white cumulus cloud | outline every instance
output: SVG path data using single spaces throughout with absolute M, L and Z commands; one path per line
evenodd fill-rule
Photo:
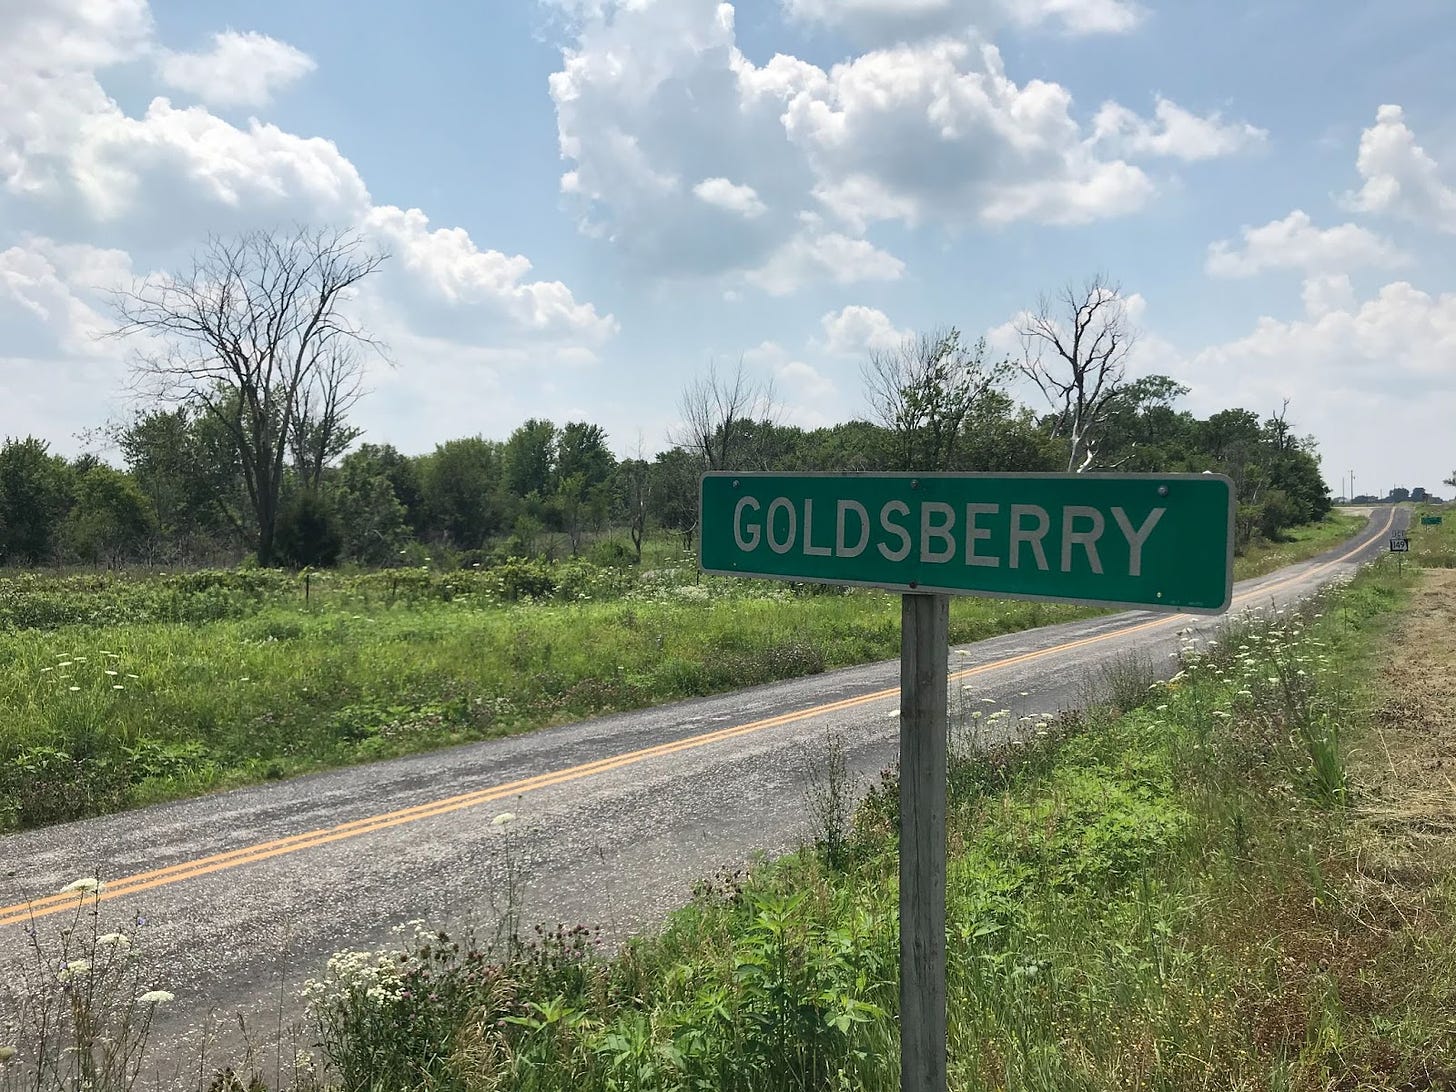
M 190 205 L 198 207 L 197 217 L 215 228 L 217 210 L 242 210 L 255 220 L 274 220 L 280 215 L 339 220 L 358 218 L 369 206 L 369 194 L 357 170 L 330 139 L 302 137 L 254 118 L 242 129 L 198 106 L 179 108 L 162 96 L 153 100 L 141 118 L 130 118 L 114 106 L 95 115 L 71 148 L 73 178 L 90 211 L 99 219 L 113 220 L 145 208 L 159 209 L 171 222 L 186 226 L 178 214 Z
M 849 305 L 838 311 L 825 314 L 820 321 L 825 335 L 824 347 L 826 352 L 839 356 L 863 356 L 869 352 L 891 350 L 902 344 L 912 331 L 896 328 L 888 315 L 878 309 L 860 305 Z
M 1103 110 L 1101 131 L 1077 121 L 1068 89 L 1048 80 L 1012 81 L 999 51 L 980 34 L 901 40 L 850 57 L 827 69 L 782 53 L 759 65 L 739 49 L 733 5 L 712 0 L 604 0 L 575 7 L 571 42 L 550 82 L 565 169 L 561 187 L 580 212 L 583 231 L 610 241 L 627 261 L 654 275 L 747 276 L 751 283 L 783 292 L 808 282 L 804 275 L 778 275 L 788 265 L 807 275 L 806 254 L 863 242 L 862 255 L 880 248 L 865 236 L 881 223 L 956 227 L 1017 222 L 1083 223 L 1134 212 L 1153 198 L 1153 180 L 1127 156 L 1206 158 L 1258 143 L 1263 133 L 1251 126 L 1196 116 L 1163 98 L 1151 120 L 1112 104 Z M 859 15 L 964 16 L 975 6 L 953 0 L 857 0 L 847 5 L 799 4 L 789 14 L 814 22 Z M 1015 8 L 1069 14 L 1081 6 L 1048 1 Z M 739 214 L 731 226 L 723 223 L 724 209 Z
M 693 192 L 702 201 L 708 204 L 739 215 L 747 219 L 754 219 L 766 212 L 766 207 L 752 186 L 735 184 L 726 178 L 706 179 L 695 186 Z
M 816 234 L 804 231 L 772 254 L 764 265 L 746 273 L 749 283 L 773 295 L 788 295 L 811 283 L 826 281 L 842 285 L 875 280 L 885 281 L 899 279 L 906 269 L 903 261 L 862 239 L 854 239 L 838 233 Z
M 1210 159 L 1237 153 L 1265 144 L 1268 132 L 1245 122 L 1225 122 L 1218 113 L 1200 116 L 1159 95 L 1152 120 L 1142 117 L 1126 107 L 1113 102 L 1104 103 L 1094 120 L 1094 139 L 1116 152 L 1132 156 L 1158 156 L 1190 161 Z
M 1210 244 L 1205 269 L 1211 275 L 1221 277 L 1247 277 L 1272 269 L 1296 269 L 1311 273 L 1342 272 L 1370 266 L 1387 267 L 1401 264 L 1406 258 L 1393 243 L 1360 226 L 1349 223 L 1326 229 L 1316 228 L 1309 214 L 1297 209 L 1284 218 L 1258 227 L 1244 227 L 1241 246 L 1225 240 Z
M 115 345 L 102 342 L 101 337 L 114 327 L 114 321 L 104 313 L 103 294 L 126 283 L 132 273 L 130 257 L 122 251 L 79 244 L 60 244 L 50 238 L 27 236 L 20 243 L 0 252 L 0 301 L 8 301 L 52 334 L 55 342 L 66 354 L 82 356 L 113 356 Z
M 1362 133 L 1356 166 L 1364 182 L 1362 188 L 1347 198 L 1351 207 L 1359 211 L 1392 215 L 1445 232 L 1456 233 L 1456 187 L 1444 179 L 1439 164 L 1416 140 L 1414 133 L 1406 124 L 1403 107 L 1397 105 L 1382 105 L 1378 110 L 1376 124 Z
M 1193 387 L 1192 408 L 1201 414 L 1236 405 L 1267 413 L 1278 410 L 1284 398 L 1292 398 L 1290 412 L 1300 431 L 1320 437 L 1328 478 L 1333 481 L 1344 467 L 1361 470 L 1361 490 L 1383 491 L 1393 484 L 1423 485 L 1440 491 L 1439 482 L 1407 480 L 1414 467 L 1445 467 L 1449 460 L 1450 421 L 1456 417 L 1456 388 L 1451 385 L 1451 361 L 1456 358 L 1456 293 L 1431 294 L 1403 281 L 1388 284 L 1372 297 L 1358 301 L 1338 277 L 1322 282 L 1313 294 L 1305 293 L 1310 312 L 1302 319 L 1260 318 L 1248 335 L 1208 348 L 1166 368 Z
M 317 68 L 312 58 L 292 45 L 259 33 L 227 30 L 213 35 L 211 49 L 197 52 L 161 51 L 157 60 L 158 74 L 167 85 L 190 94 L 212 106 L 262 106 L 271 100 L 275 92 L 299 80 Z
M 611 316 L 600 316 L 592 304 L 578 302 L 569 288 L 558 281 L 527 281 L 533 263 L 523 256 L 480 249 L 467 232 L 459 228 L 430 228 L 428 217 L 419 209 L 403 210 L 393 206 L 377 206 L 364 217 L 365 228 L 391 249 L 404 268 L 439 301 L 455 307 L 483 307 L 509 317 L 519 329 L 545 335 L 581 337 L 598 344 L 615 334 L 618 322 Z

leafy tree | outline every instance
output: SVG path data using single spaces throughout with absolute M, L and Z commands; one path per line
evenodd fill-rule
M 954 469 L 987 472 L 1048 472 L 1060 469 L 1065 456 L 1063 447 L 1048 429 L 1041 426 L 1031 410 L 1018 405 L 1002 391 L 987 391 L 976 403 L 965 420 L 963 427 L 964 438 L 959 444 Z
M 478 437 L 450 440 L 440 445 L 420 463 L 420 477 L 429 529 L 459 548 L 478 549 L 504 525 L 504 513 L 500 498 L 503 460 L 501 444 Z
M 966 423 L 979 401 L 1002 385 L 1010 372 L 1009 362 L 988 362 L 984 338 L 969 348 L 962 345 L 959 331 L 954 327 L 908 338 L 894 350 L 873 352 L 863 371 L 869 399 L 878 421 L 893 435 L 898 469 L 917 471 L 944 471 L 955 467 L 964 438 Z
M 505 491 L 516 499 L 534 496 L 539 499 L 549 496 L 553 491 L 557 430 L 553 423 L 548 420 L 532 418 L 511 433 L 501 450 L 500 466 L 501 482 Z
M 343 468 L 328 492 L 337 515 L 342 542 L 341 555 L 364 565 L 383 566 L 397 560 L 399 554 L 406 550 L 411 539 L 407 510 L 399 500 L 388 477 L 382 474 L 371 475 L 361 474 L 345 475 Z
M 870 421 L 854 420 L 805 432 L 798 446 L 798 469 L 826 471 L 868 471 L 890 469 L 895 461 L 892 453 L 893 437 L 887 429 Z
M 425 529 L 427 518 L 421 475 L 422 460 L 404 455 L 390 444 L 379 445 L 364 443 L 345 455 L 339 465 L 335 480 L 356 492 L 360 492 L 366 479 L 381 478 L 386 480 L 394 497 L 403 508 L 407 525 L 417 533 Z
M 105 464 L 96 464 L 77 475 L 74 490 L 74 501 L 61 526 L 60 537 L 70 554 L 91 563 L 106 561 L 114 566 L 126 558 L 136 556 L 156 530 L 156 517 L 150 501 L 130 476 Z
M 659 525 L 682 535 L 685 545 L 691 549 L 698 522 L 700 468 L 702 464 L 697 454 L 677 447 L 658 454 L 651 467 L 649 509 L 654 519 Z
M 326 497 L 311 488 L 301 487 L 286 496 L 279 513 L 277 532 L 277 558 L 294 568 L 317 567 L 331 567 L 338 562 L 343 542 L 338 518 Z
M 568 422 L 561 430 L 556 442 L 555 475 L 562 480 L 579 474 L 588 490 L 598 487 L 611 477 L 616 465 L 616 459 L 607 445 L 607 435 L 600 426 L 583 422 Z
M 239 545 L 248 536 L 248 509 L 242 485 L 242 473 L 231 441 L 217 421 L 179 406 L 173 410 L 141 411 L 129 424 L 116 429 L 115 437 L 131 477 L 150 503 L 155 517 L 156 534 L 185 561 L 207 542 Z
M 54 557 L 60 526 L 70 501 L 70 469 L 63 457 L 49 455 L 46 441 L 30 436 L 23 439 L 7 439 L 0 451 L 0 562 L 37 564 Z

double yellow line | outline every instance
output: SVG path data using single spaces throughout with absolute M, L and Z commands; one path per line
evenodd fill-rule
M 76 910 L 81 899 L 105 901 L 431 818 L 587 778 L 653 759 L 710 745 L 730 739 L 896 697 L 900 692 L 897 686 L 746 723 L 463 794 L 196 859 L 110 881 L 99 894 L 59 893 L 0 908 L 0 927 Z M 956 681 L 1179 622 L 1182 616 L 1171 615 L 954 672 L 949 678 Z M 1363 550 L 1373 539 L 1365 539 L 1352 550 L 1312 570 L 1235 597 L 1235 604 L 1259 598 L 1338 565 Z M 1376 538 L 1383 537 L 1394 520 L 1393 510 Z

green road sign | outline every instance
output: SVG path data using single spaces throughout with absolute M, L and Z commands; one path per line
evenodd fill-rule
M 904 592 L 934 592 L 1048 600 L 1213 614 L 1226 611 L 1231 602 L 1234 490 L 1228 477 L 1198 474 L 1136 475 L 1128 474 L 800 474 L 709 472 L 701 484 L 700 562 L 704 572 L 877 587 Z
M 1441 525 L 1443 521 L 1442 516 L 1422 516 L 1421 521 L 1422 525 Z

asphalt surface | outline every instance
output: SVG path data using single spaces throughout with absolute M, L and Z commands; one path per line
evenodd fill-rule
M 398 760 L 361 766 L 0 838 L 0 969 L 11 982 L 29 959 L 28 921 L 44 936 L 67 925 L 72 902 L 52 897 L 78 876 L 101 876 L 110 885 L 100 906 L 102 929 L 144 916 L 143 940 L 154 986 L 177 994 L 156 1028 L 166 1058 L 195 1067 L 199 1030 L 216 1022 L 235 1029 L 239 1012 L 264 1040 L 298 1014 L 297 986 L 337 950 L 388 944 L 392 926 L 410 919 L 493 934 L 504 906 L 508 867 L 518 883 L 521 922 L 599 926 L 608 943 L 651 927 L 687 898 L 694 881 L 762 854 L 788 851 L 810 834 L 805 795 L 828 732 L 841 737 L 856 776 L 868 780 L 896 759 L 899 662 L 890 661 Z M 1212 634 L 1222 619 L 1126 612 L 992 639 L 951 650 L 952 709 L 1008 710 L 989 731 L 1006 734 L 1028 719 L 1078 706 L 1100 666 L 1132 653 L 1167 666 L 1188 636 Z M 1319 558 L 1237 586 L 1233 613 L 1279 608 L 1385 551 L 1389 532 L 1409 519 L 1405 511 L 1381 507 L 1359 537 Z M 504 833 L 491 820 L 505 811 L 517 816 Z

